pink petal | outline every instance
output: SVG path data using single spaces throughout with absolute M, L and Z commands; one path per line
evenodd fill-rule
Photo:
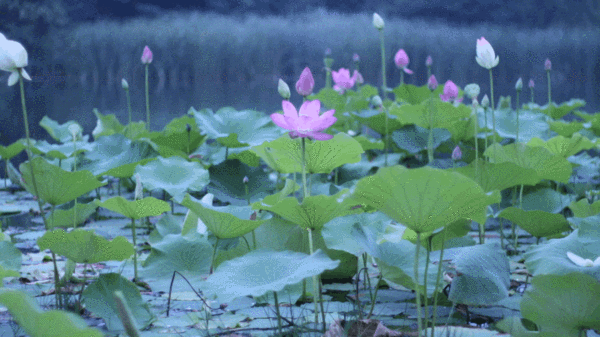
M 292 130 L 290 126 L 288 124 L 284 117 L 284 115 L 278 113 L 274 113 L 270 115 L 270 116 L 273 122 L 278 126 L 288 130 Z
M 320 111 L 321 104 L 319 100 L 314 100 L 312 101 L 305 101 L 300 108 L 299 115 L 300 116 L 307 116 L 311 118 L 311 119 L 315 119 L 318 118 Z
M 407 68 L 403 68 L 403 71 L 408 74 L 413 74 L 413 71 Z
M 320 140 L 322 141 L 329 140 L 333 138 L 333 135 L 325 134 L 327 133 L 315 132 L 310 132 L 310 137 L 316 140 Z

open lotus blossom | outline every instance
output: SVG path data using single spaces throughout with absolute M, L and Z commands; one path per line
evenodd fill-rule
M 309 68 L 310 67 L 305 67 L 302 73 L 301 74 L 299 79 L 296 84 L 296 90 L 300 95 L 305 97 L 311 94 L 312 94 L 314 87 L 315 83 L 314 78 Z
M 585 259 L 571 252 L 567 252 L 567 257 L 575 264 L 582 267 L 596 267 L 600 266 L 600 256 L 598 257 L 593 261 L 589 259 Z
M 142 64 L 149 64 L 152 62 L 153 58 L 153 54 L 149 47 L 145 45 L 141 59 Z
M 405 73 L 409 74 L 413 74 L 413 71 L 407 68 L 408 65 L 410 61 L 408 56 L 404 50 L 400 49 L 396 54 L 394 58 L 395 63 L 398 68 L 402 69 Z
M 487 69 L 491 69 L 497 66 L 499 62 L 499 56 L 496 56 L 494 50 L 489 42 L 483 37 L 477 40 L 476 51 L 476 60 L 479 65 Z
M 18 42 L 7 39 L 4 35 L 0 33 L 0 70 L 11 72 L 11 74 L 8 79 L 8 85 L 11 86 L 17 83 L 19 79 L 19 72 L 26 80 L 32 80 L 23 67 L 24 68 L 28 63 L 28 54 L 24 47 Z
M 332 70 L 332 77 L 335 83 L 334 87 L 332 88 L 342 94 L 347 90 L 352 88 L 355 84 L 359 72 L 355 72 L 351 78 L 349 69 L 344 68 L 340 68 L 337 72 Z
M 305 137 L 317 140 L 329 140 L 334 136 L 321 132 L 336 123 L 337 119 L 334 115 L 335 110 L 329 110 L 319 116 L 321 105 L 320 100 L 305 101 L 298 112 L 291 102 L 284 100 L 282 106 L 284 114 L 276 113 L 269 115 L 275 124 L 290 131 L 290 138 Z
M 449 102 L 454 102 L 452 101 L 461 102 L 462 98 L 457 99 L 459 93 L 459 89 L 458 88 L 452 81 L 448 80 L 445 84 L 444 87 L 443 94 L 440 94 L 440 98 L 442 101 Z

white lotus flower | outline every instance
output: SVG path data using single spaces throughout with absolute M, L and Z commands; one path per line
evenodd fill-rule
M 585 259 L 571 252 L 567 252 L 567 257 L 575 264 L 582 267 L 596 267 L 600 266 L 600 256 L 598 257 L 593 261 L 589 259 Z
M 476 51 L 476 60 L 479 65 L 487 69 L 491 69 L 497 66 L 499 62 L 499 56 L 496 56 L 494 50 L 489 42 L 483 37 L 477 40 Z
M 373 16 L 373 24 L 376 29 L 381 30 L 384 28 L 384 20 L 376 13 L 374 13 Z
M 6 39 L 4 35 L 0 33 L 0 70 L 11 72 L 8 81 L 8 85 L 11 86 L 17 83 L 19 78 L 19 71 L 26 80 L 32 80 L 23 67 L 24 68 L 28 63 L 28 56 L 26 51 L 22 45 L 18 42 Z

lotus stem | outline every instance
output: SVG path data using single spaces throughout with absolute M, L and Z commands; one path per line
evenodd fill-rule
M 492 144 L 495 144 L 496 132 L 495 114 L 495 110 L 493 84 L 493 79 L 492 70 L 490 67 L 489 71 L 490 77 L 490 104 L 492 116 L 493 128 L 492 140 Z M 496 163 L 496 149 L 495 147 L 493 153 L 494 163 Z
M 135 219 L 131 218 L 131 224 L 134 250 L 134 282 L 138 281 L 138 277 L 137 260 L 137 254 L 136 235 L 136 228 Z
M 386 66 L 385 68 L 386 62 L 385 54 L 384 37 L 384 33 L 383 29 L 379 29 L 380 35 L 381 56 L 382 62 L 382 82 L 383 100 L 385 101 L 387 98 L 387 92 L 386 73 Z
M 420 232 L 417 232 L 416 251 L 414 261 L 414 274 L 415 282 L 414 280 L 416 296 L 417 313 L 418 327 L 417 336 L 420 337 L 422 336 L 422 328 L 423 328 L 422 324 L 421 305 L 420 292 L 420 288 L 418 272 L 419 257 L 421 236 Z
M 146 114 L 147 126 L 147 130 L 150 131 L 150 113 L 149 92 L 149 77 L 148 72 L 149 64 L 145 64 L 145 87 L 146 107 Z
M 443 258 L 444 248 L 446 237 L 446 231 L 444 228 L 443 233 L 443 237 L 441 247 L 439 264 L 438 265 L 438 269 L 436 277 L 436 280 L 434 292 L 434 305 L 432 321 L 432 332 L 431 337 L 435 337 L 435 333 L 434 333 L 437 315 L 437 307 L 438 291 L 441 277 L 442 273 Z

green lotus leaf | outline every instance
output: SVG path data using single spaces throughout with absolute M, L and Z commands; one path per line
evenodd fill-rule
M 224 107 L 214 113 L 209 109 L 203 109 L 198 111 L 191 107 L 188 113 L 196 119 L 197 125 L 203 134 L 207 134 L 208 138 L 215 139 L 224 146 L 232 148 L 258 145 L 266 141 L 270 141 L 279 137 L 283 131 L 273 123 L 270 117 L 261 112 L 250 110 L 237 111 L 230 107 Z
M 80 125 L 76 122 L 71 120 L 61 125 L 57 122 L 46 116 L 44 116 L 38 125 L 42 126 L 54 140 L 59 141 L 62 143 L 67 143 L 72 142 L 72 136 L 69 130 L 69 126 L 74 124 L 79 126 L 83 130 Z
M 329 109 L 333 109 L 337 112 L 335 113 L 336 117 L 344 112 L 344 110 L 346 103 L 346 97 L 338 92 L 331 88 L 322 88 L 318 93 L 310 95 L 309 98 L 311 100 L 319 100 L 321 103 L 323 108 Z
M 532 283 L 533 289 L 525 293 L 521 302 L 521 314 L 536 324 L 542 333 L 551 333 L 555 336 L 575 337 L 580 336 L 590 329 L 600 329 L 600 289 L 600 284 L 596 278 L 580 273 L 572 273 L 565 275 L 541 275 L 534 277 Z
M 399 122 L 403 124 L 414 124 L 427 129 L 431 126 L 434 128 L 449 128 L 455 121 L 470 117 L 471 109 L 464 105 L 455 106 L 450 103 L 442 101 L 436 98 L 430 98 L 417 105 L 406 104 L 402 105 L 393 105 L 390 109 L 390 115 L 396 116 Z M 432 114 L 432 120 L 430 120 L 430 114 Z
M 419 104 L 424 101 L 432 95 L 430 90 L 427 85 L 422 86 L 418 87 L 413 85 L 407 84 L 403 84 L 405 85 L 400 85 L 393 89 L 395 96 L 396 102 L 405 102 L 409 104 Z
M 204 169 L 198 162 L 190 162 L 177 156 L 166 158 L 160 157 L 142 166 L 137 166 L 135 173 L 139 173 L 142 184 L 147 190 L 162 189 L 169 193 L 176 202 L 180 203 L 187 191 L 200 191 L 210 182 L 208 170 Z
M 168 123 L 161 132 L 154 132 L 150 135 L 150 139 L 156 144 L 158 145 L 158 152 L 164 157 L 169 157 L 173 155 L 184 156 L 186 157 L 193 152 L 205 141 L 206 137 L 205 135 L 201 135 L 200 130 L 197 126 L 196 121 L 192 116 L 183 116 L 179 118 L 175 118 Z M 187 131 L 187 125 L 190 125 L 190 132 Z
M 577 197 L 574 195 L 565 195 L 553 189 L 547 188 L 542 188 L 534 191 L 523 196 L 522 201 L 522 209 L 529 211 L 530 210 L 539 210 L 551 213 L 559 213 L 573 201 Z
M 68 142 L 61 144 L 50 144 L 45 141 L 37 141 L 35 146 L 39 152 L 44 154 L 47 156 L 64 160 L 75 155 L 84 152 L 91 151 L 95 148 L 92 143 L 81 141 L 75 142 L 75 148 L 72 142 Z
M 31 337 L 62 337 L 66 336 L 79 337 L 102 337 L 103 335 L 100 331 L 88 327 L 85 321 L 80 317 L 72 313 L 58 310 L 43 311 L 38 305 L 36 300 L 26 293 L 19 291 L 4 288 L 0 293 L 0 303 L 7 308 L 15 322 Z
M 249 220 L 252 213 L 251 207 L 232 206 L 218 207 L 214 207 L 200 201 L 186 194 L 181 204 L 188 208 L 198 216 L 206 226 L 217 238 L 222 239 L 233 238 L 238 237 L 250 232 L 260 226 L 265 220 Z
M 361 135 L 359 136 L 352 137 L 357 141 L 358 141 L 364 151 L 371 150 L 383 150 L 384 148 L 384 144 L 382 140 L 373 140 L 369 139 L 364 136 Z
M 528 211 L 513 207 L 507 207 L 498 214 L 498 217 L 504 218 L 514 223 L 535 237 L 539 238 L 551 236 L 570 230 L 569 224 L 562 214 L 554 214 L 539 210 L 534 210 Z
M 407 125 L 393 132 L 391 138 L 397 146 L 411 154 L 415 154 L 427 149 L 428 144 L 429 130 L 416 125 Z M 444 142 L 448 141 L 450 139 L 451 135 L 449 131 L 444 129 L 433 129 L 433 148 L 434 150 Z
M 567 158 L 580 152 L 580 151 L 595 148 L 596 144 L 586 137 L 585 137 L 578 133 L 574 133 L 572 137 L 568 138 L 561 136 L 557 136 L 546 141 L 536 137 L 531 139 L 527 144 L 527 146 L 534 147 L 543 147 L 549 150 L 551 153 Z
M 69 172 L 62 169 L 49 163 L 41 157 L 35 157 L 31 162 L 33 165 L 37 186 L 37 194 L 33 188 L 30 162 L 21 163 L 20 168 L 27 190 L 31 193 L 37 196 L 44 201 L 53 205 L 60 205 L 73 200 L 80 196 L 106 184 L 101 182 L 90 172 L 86 170 L 82 170 L 74 172 Z
M 14 157 L 20 153 L 26 148 L 27 144 L 27 140 L 25 139 L 20 139 L 7 146 L 1 146 L 0 144 L 0 158 L 6 160 L 8 160 Z M 33 146 L 34 142 L 32 139 L 32 144 Z
M 592 204 L 589 204 L 588 199 L 584 198 L 578 201 L 572 201 L 569 207 L 573 213 L 575 217 L 582 218 L 598 215 L 600 212 L 600 199 Z
M 389 223 L 391 219 L 381 212 L 375 212 L 373 213 L 366 213 L 354 214 L 337 217 L 328 222 L 323 228 L 321 233 L 328 248 L 347 252 L 356 256 L 360 256 L 365 252 L 364 248 L 358 241 L 354 239 L 355 232 L 361 232 L 368 231 L 375 234 L 382 232 Z
M 97 124 L 95 128 L 92 132 L 92 134 L 97 141 L 100 136 L 109 136 L 116 133 L 122 133 L 125 127 L 119 122 L 114 114 L 102 115 L 97 109 L 93 109 L 93 112 L 97 119 Z
M 429 232 L 463 218 L 472 219 L 479 223 L 484 223 L 486 218 L 485 212 L 488 205 L 499 202 L 499 198 L 495 196 L 488 196 L 476 182 L 458 173 L 427 167 L 409 170 L 402 166 L 395 166 L 386 168 L 382 168 L 374 175 L 359 180 L 352 197 L 353 201 L 374 207 L 398 222 L 417 232 Z
M 457 248 L 457 253 L 452 261 L 455 266 L 457 276 L 453 280 L 448 299 L 453 302 L 471 305 L 489 305 L 508 297 L 508 288 L 510 284 L 510 271 L 508 258 L 503 250 L 499 246 L 487 244 Z
M 132 176 L 137 165 L 143 165 L 157 157 L 159 153 L 147 141 L 133 141 L 120 134 L 114 134 L 109 136 L 105 136 L 99 139 L 95 142 L 96 150 L 87 154 L 88 161 L 78 169 L 85 170 L 89 170 L 96 176 L 108 175 L 119 178 L 128 178 Z
M 116 273 L 106 273 L 101 275 L 83 291 L 82 298 L 85 303 L 87 310 L 104 319 L 107 329 L 112 332 L 123 331 L 124 329 L 114 297 L 114 291 L 121 291 L 133 317 L 133 323 L 137 329 L 142 329 L 148 326 L 155 318 L 147 303 L 144 302 L 136 285 L 122 276 Z
M 325 141 L 306 141 L 306 167 L 307 173 L 329 173 L 335 168 L 348 163 L 355 163 L 361 161 L 361 155 L 364 151 L 359 143 L 346 133 L 338 133 L 331 140 Z M 284 135 L 276 140 L 264 143 L 251 149 L 267 163 L 272 168 L 282 173 L 288 173 L 301 172 L 301 138 L 290 139 L 288 135 Z
M 522 167 L 510 162 L 498 163 L 499 164 L 492 163 L 479 159 L 477 166 L 475 161 L 471 162 L 468 166 L 458 167 L 453 170 L 468 177 L 477 182 L 482 188 L 486 192 L 497 190 L 500 191 L 513 186 L 518 186 L 522 184 L 531 186 L 535 185 L 541 181 L 535 170 Z
M 52 229 L 56 227 L 73 227 L 73 219 L 75 216 L 75 226 L 82 224 L 95 212 L 98 207 L 97 199 L 92 202 L 85 204 L 80 203 L 74 204 L 74 206 L 68 209 L 56 209 L 52 212 L 45 215 L 46 219 L 47 229 Z
M 577 132 L 584 128 L 584 123 L 575 121 L 567 122 L 562 120 L 553 121 L 549 122 L 550 128 L 553 131 L 564 137 L 570 137 Z
M 14 246 L 14 244 L 10 241 L 10 237 L 8 237 L 8 241 L 6 240 L 0 241 L 0 266 L 7 270 L 20 271 L 22 264 L 22 254 L 20 250 Z
M 251 252 L 241 257 L 222 263 L 208 279 L 205 284 L 211 293 L 216 294 L 221 302 L 227 303 L 238 297 L 250 295 L 259 296 L 271 291 L 277 292 L 282 290 L 287 285 L 297 284 L 306 278 L 320 274 L 324 271 L 336 268 L 340 262 L 331 260 L 320 248 L 311 255 L 289 251 L 276 251 L 259 249 Z
M 384 135 L 385 133 L 385 115 L 383 112 L 376 110 L 365 110 L 358 112 L 353 112 L 354 117 L 362 123 L 379 134 Z M 388 133 L 391 133 L 396 130 L 402 127 L 404 124 L 398 120 L 396 116 L 388 114 Z
M 243 206 L 248 205 L 248 202 L 255 202 L 268 195 L 275 187 L 275 183 L 270 180 L 268 174 L 261 167 L 250 167 L 238 160 L 227 160 L 217 165 L 212 165 L 208 170 L 211 180 L 207 190 L 220 200 L 236 206 Z M 248 177 L 248 184 L 243 183 L 244 177 Z
M 514 163 L 522 167 L 534 169 L 540 178 L 566 183 L 568 182 L 572 172 L 572 166 L 566 159 L 560 156 L 552 154 L 549 150 L 541 147 L 529 147 L 521 143 L 517 144 L 514 143 L 502 146 L 496 142 L 485 150 L 484 155 L 497 163 L 510 162 Z
M 519 110 L 519 142 L 525 142 L 534 137 L 539 137 L 546 134 L 548 131 L 548 117 L 541 113 L 528 110 Z M 517 125 L 516 120 L 516 114 L 514 110 L 510 109 L 498 109 L 494 111 L 494 116 L 496 120 L 496 132 L 500 137 L 507 138 L 516 138 Z M 480 126 L 486 126 L 485 119 L 485 115 L 482 108 L 478 112 L 478 120 Z M 493 121 L 491 117 L 491 113 L 488 110 L 487 121 L 487 127 L 489 130 L 493 130 Z
M 541 112 L 547 115 L 556 120 L 561 118 L 566 115 L 570 112 L 581 107 L 585 106 L 585 101 L 580 99 L 572 99 L 559 105 L 557 105 L 553 102 L 549 105 L 540 106 L 534 103 L 530 103 L 526 105 L 528 109 Z
M 94 263 L 108 261 L 122 261 L 132 256 L 134 252 L 134 247 L 126 238 L 119 236 L 110 241 L 92 231 L 81 229 L 76 229 L 68 233 L 61 229 L 57 229 L 52 231 L 48 231 L 36 241 L 41 250 L 49 249 L 56 254 L 64 256 L 77 263 Z
M 169 203 L 152 197 L 147 197 L 140 200 L 133 200 L 131 201 L 119 196 L 113 197 L 97 204 L 98 206 L 103 207 L 123 215 L 131 219 L 139 219 L 150 216 L 157 216 L 162 214 L 171 210 Z

